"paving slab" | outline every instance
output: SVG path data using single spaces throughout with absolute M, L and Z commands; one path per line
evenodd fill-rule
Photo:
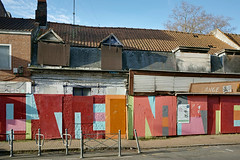
M 139 140 L 140 148 L 143 149 L 148 149 L 172 147 L 182 147 L 193 146 L 216 145 L 227 145 L 240 144 L 240 134 L 224 134 L 220 135 L 208 135 L 186 136 L 173 137 L 163 138 L 145 139 L 141 139 Z M 19 141 L 14 141 L 14 151 L 34 151 L 38 150 L 38 148 L 35 141 L 29 140 L 23 140 Z M 42 146 L 42 150 L 64 150 L 65 146 L 63 144 L 62 140 L 45 140 L 43 148 Z M 107 141 L 104 139 L 100 140 L 87 142 L 87 148 L 90 149 L 88 146 L 97 147 L 101 147 L 112 146 L 113 148 L 117 148 L 118 146 L 116 142 L 114 141 Z M 122 147 L 128 149 L 133 149 L 137 148 L 136 140 L 132 140 L 122 139 L 121 144 L 122 142 Z M 9 146 L 8 142 L 2 141 L 0 141 L 0 152 L 3 151 L 9 151 Z M 76 149 L 76 150 L 80 148 L 80 140 L 73 140 L 69 149 Z

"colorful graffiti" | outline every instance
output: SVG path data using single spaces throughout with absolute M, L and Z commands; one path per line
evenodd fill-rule
M 80 139 L 80 130 L 85 134 L 95 134 L 99 138 L 104 138 L 106 133 L 116 133 L 121 129 L 123 139 L 127 134 L 129 139 L 134 137 L 133 130 L 136 129 L 140 137 L 166 136 L 183 135 L 206 134 L 233 133 L 240 133 L 240 99 L 236 96 L 175 96 L 128 96 L 128 107 L 126 107 L 126 97 L 122 95 L 77 96 L 69 95 L 49 95 L 45 94 L 27 95 L 0 95 L 0 140 L 6 140 L 6 135 L 12 128 L 15 132 L 14 139 L 34 139 L 39 127 L 47 139 L 53 139 L 60 138 L 66 127 L 73 138 Z
M 142 137 L 163 136 L 169 136 L 176 135 L 176 97 L 174 96 L 151 96 L 147 97 L 134 97 L 133 104 L 131 104 L 131 105 L 133 112 L 133 123 L 134 127 L 131 127 L 136 129 L 138 133 L 138 136 Z M 132 130 L 128 130 L 131 131 L 132 133 Z M 131 123 L 131 121 L 128 122 Z
M 221 133 L 240 133 L 240 127 L 238 126 L 239 114 L 239 109 L 240 101 L 239 96 L 220 96 L 221 112 Z
M 11 129 L 14 129 L 14 133 L 19 135 L 15 135 L 14 138 L 17 139 L 25 139 L 26 129 L 26 113 L 25 104 L 26 98 L 23 96 L 0 96 L 0 133 L 2 134 L 6 134 L 10 133 Z M 6 135 L 1 135 L 0 138 L 0 140 L 6 140 Z
M 94 134 L 98 135 L 97 138 L 103 138 L 106 129 L 110 133 L 115 133 L 115 130 L 121 129 L 124 135 L 126 129 L 125 124 L 126 118 L 125 113 L 125 103 L 126 101 L 125 96 L 85 96 L 87 97 L 79 96 L 66 95 L 40 94 L 33 95 L 28 95 L 0 96 L 1 105 L 0 106 L 1 111 L 0 114 L 0 134 L 9 133 L 12 128 L 14 132 L 19 134 L 13 137 L 16 139 L 33 139 L 39 128 L 41 129 L 41 133 L 44 134 L 46 139 L 53 139 L 60 138 L 66 127 L 69 133 L 76 139 L 80 138 L 80 133 L 81 129 L 84 134 Z M 6 140 L 6 136 L 1 134 L 0 140 Z M 111 125 L 106 125 L 106 119 L 110 119 Z
M 221 115 L 220 104 L 220 100 L 219 96 L 208 96 L 208 126 L 207 124 L 208 132 L 206 133 L 211 134 L 219 134 L 221 131 Z
M 234 105 L 234 127 L 240 127 L 240 105 Z
M 177 99 L 177 106 L 179 109 L 179 106 L 185 104 L 185 105 L 189 105 L 189 121 L 185 122 L 178 121 L 181 120 L 178 116 L 177 131 L 177 135 L 186 135 L 203 134 L 207 134 L 207 96 L 178 96 Z

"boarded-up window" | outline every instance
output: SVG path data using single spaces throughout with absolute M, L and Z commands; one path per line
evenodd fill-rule
M 122 70 L 122 49 L 121 47 L 107 46 L 102 45 L 101 48 L 101 69 L 106 70 Z
M 11 70 L 11 48 L 10 50 L 11 46 L 9 45 L 0 45 L 0 69 L 5 70 Z
M 38 45 L 38 64 L 48 65 L 63 66 L 69 66 L 70 56 L 70 45 L 65 44 L 47 43 L 39 42 Z

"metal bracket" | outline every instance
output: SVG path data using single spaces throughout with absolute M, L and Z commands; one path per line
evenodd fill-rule
M 10 139 L 11 135 L 10 134 L 6 134 L 8 143 L 9 143 L 9 146 L 11 146 L 11 137 Z
M 42 147 L 44 144 L 44 140 L 45 138 L 43 134 L 36 134 L 35 136 L 35 140 L 37 145 Z M 41 139 L 42 136 L 43 138 L 42 139 L 42 143 L 40 144 L 38 143 L 39 137 Z M 38 136 L 38 140 L 37 138 Z
M 69 134 L 62 134 L 62 138 L 64 146 L 68 146 L 68 148 L 71 144 L 72 140 L 72 136 Z M 63 136 L 65 136 L 66 138 L 66 136 L 70 138 L 70 139 L 69 143 L 65 143 L 66 140 L 68 140 L 68 138 L 64 139 Z

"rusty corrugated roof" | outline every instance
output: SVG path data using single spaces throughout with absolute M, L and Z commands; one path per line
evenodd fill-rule
M 234 49 L 234 48 L 225 43 L 211 35 L 197 34 L 181 32 L 162 30 L 145 29 L 123 28 L 101 27 L 93 27 L 73 25 L 69 24 L 57 23 L 52 23 L 48 23 L 48 27 L 53 29 L 65 42 L 73 46 L 90 47 L 97 47 L 101 41 L 112 33 L 117 37 L 124 46 L 124 49 L 137 50 L 158 51 L 169 52 L 176 48 L 180 46 L 211 48 L 209 52 L 211 54 L 223 49 Z
M 0 17 L 0 30 L 13 31 L 31 31 L 36 27 L 35 24 L 36 24 L 34 19 L 30 19 L 14 18 Z
M 240 35 L 239 34 L 235 34 L 225 33 L 230 39 L 240 47 Z

